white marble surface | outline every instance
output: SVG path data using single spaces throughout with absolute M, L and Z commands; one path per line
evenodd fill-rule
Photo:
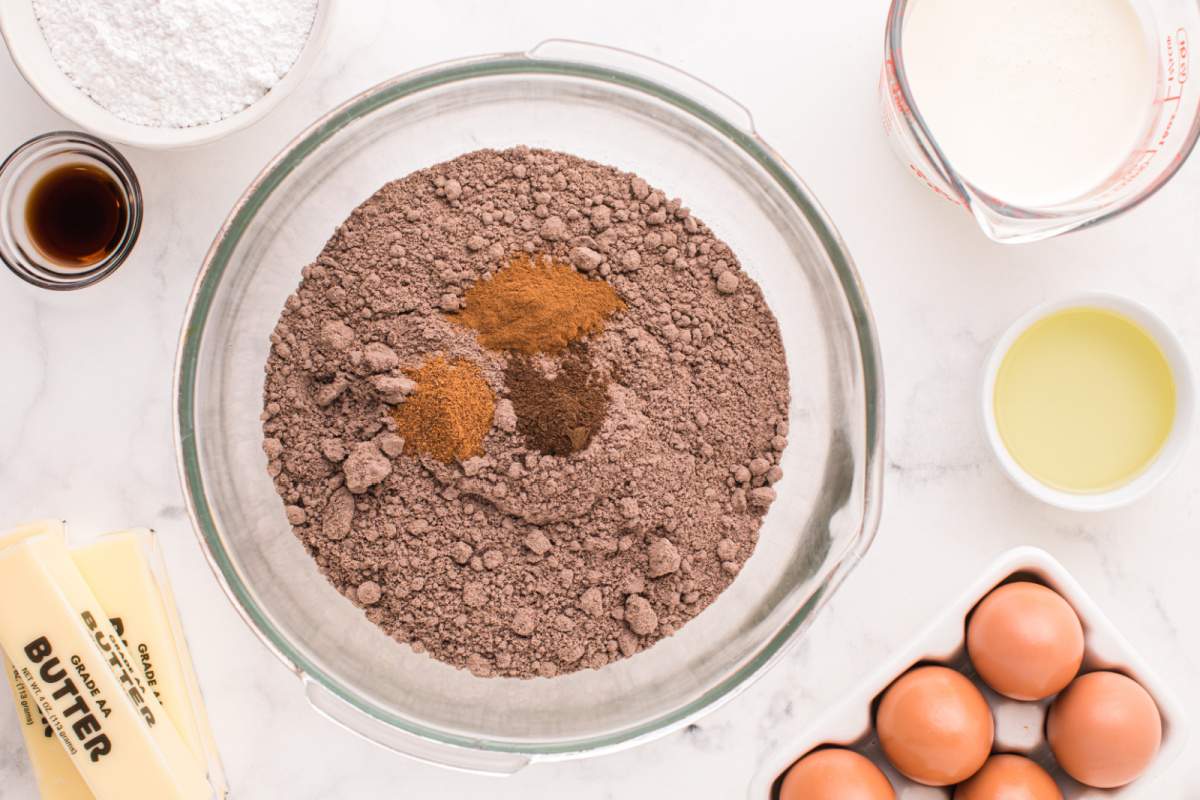
M 1086 517 L 1043 507 L 1008 484 L 986 450 L 975 419 L 980 366 L 991 339 L 1016 315 L 1036 302 L 1087 287 L 1125 293 L 1158 309 L 1200 360 L 1200 273 L 1197 269 L 1200 159 L 1143 207 L 1099 229 L 1038 245 L 1003 247 L 986 241 L 966 217 L 916 184 L 892 157 L 878 123 L 875 97 L 886 0 L 827 3 L 738 2 L 482 2 L 396 3 L 345 0 L 338 10 L 326 51 L 307 80 L 263 123 L 222 142 L 186 152 L 156 153 L 125 149 L 143 183 L 147 212 L 141 241 L 129 263 L 112 279 L 87 291 L 55 297 L 0 273 L 0 512 L 5 520 L 60 514 L 83 531 L 151 524 L 162 536 L 235 798 L 311 799 L 383 797 L 525 798 L 740 797 L 765 750 L 825 708 L 899 646 L 1000 551 L 1023 542 L 1040 545 L 1059 557 L 1176 690 L 1200 722 L 1200 485 L 1200 447 L 1191 446 L 1180 468 L 1144 502 L 1118 512 Z M 876 545 L 799 647 L 746 693 L 692 728 L 638 749 L 585 762 L 537 766 L 506 780 L 454 774 L 405 760 L 356 739 L 313 713 L 292 676 L 263 648 L 235 615 L 203 561 L 182 507 L 171 440 L 170 374 L 182 310 L 202 256 L 228 208 L 265 161 L 319 112 L 386 77 L 432 62 L 480 52 L 522 49 L 547 36 L 566 36 L 620 45 L 659 57 L 714 82 L 753 109 L 760 130 L 809 183 L 845 235 L 872 297 L 888 374 L 886 507 Z M 4 54 L 0 61 L 0 153 L 35 134 L 66 125 L 28 89 Z M 6 693 L 0 696 L 0 798 L 19 800 L 36 796 Z M 1200 738 L 1147 797 L 1200 798 Z

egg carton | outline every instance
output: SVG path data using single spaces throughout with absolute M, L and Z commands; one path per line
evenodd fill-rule
M 1180 702 L 1136 652 L 1067 570 L 1044 550 L 1021 546 L 1002 555 L 905 649 L 814 724 L 785 739 L 767 759 L 750 785 L 750 800 L 777 800 L 781 782 L 791 764 L 821 745 L 836 745 L 859 751 L 882 769 L 892 783 L 899 800 L 950 800 L 954 789 L 923 786 L 901 776 L 886 760 L 871 722 L 883 691 L 912 667 L 928 664 L 946 665 L 963 673 L 980 688 L 992 708 L 995 724 L 994 751 L 1026 755 L 1046 769 L 1056 780 L 1067 800 L 1111 800 L 1146 796 L 1146 789 L 1182 751 L 1187 737 L 1187 723 Z M 1052 698 L 1033 703 L 1016 701 L 1000 696 L 985 685 L 972 668 L 965 646 L 965 621 L 972 609 L 998 585 L 1017 580 L 1033 581 L 1053 589 L 1073 607 L 1082 622 L 1085 638 L 1085 653 L 1081 672 L 1108 670 L 1124 673 L 1146 688 L 1159 708 L 1163 725 L 1162 744 L 1154 761 L 1138 780 L 1118 789 L 1092 789 L 1073 780 L 1058 767 L 1044 737 L 1044 723 Z

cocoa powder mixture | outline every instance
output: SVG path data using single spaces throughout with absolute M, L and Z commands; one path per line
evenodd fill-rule
M 266 366 L 264 430 L 268 467 L 296 535 L 331 583 L 395 640 L 480 676 L 549 677 L 634 655 L 674 632 L 708 606 L 736 575 L 754 548 L 787 440 L 787 368 L 776 321 L 734 253 L 684 207 L 634 175 L 565 154 L 520 148 L 476 151 L 389 183 L 356 209 L 334 234 L 285 305 Z M 573 266 L 582 277 L 611 285 L 622 305 L 587 336 L 557 353 L 515 353 L 482 345 L 476 331 L 456 320 L 467 296 L 522 253 Z M 445 460 L 407 444 L 396 426 L 405 402 L 423 390 L 414 377 L 429 363 L 471 368 L 472 391 L 445 432 L 468 433 L 488 399 L 479 377 L 494 396 L 493 422 L 478 456 Z

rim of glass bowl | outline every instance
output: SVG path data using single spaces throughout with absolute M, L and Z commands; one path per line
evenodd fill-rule
M 591 753 L 631 745 L 668 732 L 733 697 L 778 658 L 870 547 L 878 526 L 882 488 L 883 371 L 873 320 L 862 283 L 839 233 L 797 175 L 759 136 L 746 132 L 698 101 L 637 74 L 575 61 L 535 58 L 523 53 L 501 53 L 443 63 L 393 78 L 358 94 L 314 122 L 266 165 L 234 206 L 205 257 L 186 309 L 177 357 L 174 392 L 177 406 L 174 418 L 178 466 L 189 515 L 211 568 L 238 612 L 267 647 L 299 676 L 309 678 L 361 713 L 413 735 L 447 745 L 475 750 L 546 756 Z M 834 266 L 855 330 L 861 360 L 865 419 L 862 523 L 854 541 L 821 584 L 774 636 L 740 667 L 694 700 L 669 712 L 629 727 L 590 738 L 544 743 L 483 740 L 442 731 L 390 713 L 343 686 L 293 646 L 255 602 L 221 543 L 202 482 L 194 422 L 196 373 L 204 323 L 230 257 L 262 203 L 304 159 L 350 123 L 386 105 L 424 90 L 477 78 L 525 73 L 576 77 L 644 92 L 706 123 L 752 158 L 780 185 L 812 227 Z

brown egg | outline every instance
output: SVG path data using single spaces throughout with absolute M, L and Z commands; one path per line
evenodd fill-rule
M 1085 674 L 1074 681 L 1055 701 L 1050 710 L 1047 723 L 1047 735 L 1050 746 L 1060 766 L 1080 783 L 1099 788 L 1113 788 L 1126 785 L 1140 776 L 1153 760 L 1161 744 L 1162 724 L 1158 709 L 1148 692 L 1132 679 L 1118 673 L 1101 671 Z
M 867 758 L 854 751 L 838 748 L 829 748 L 811 753 L 792 766 L 780 787 L 779 800 L 895 800 L 895 793 L 882 771 Z
M 931 786 L 945 786 L 960 782 L 977 772 L 987 759 L 993 742 L 994 724 L 990 709 L 981 692 L 961 673 L 945 667 L 928 666 L 915 669 L 902 676 L 885 692 L 876 714 L 876 729 L 885 754 L 897 770 L 914 781 Z
M 1024 756 L 1003 754 L 991 756 L 978 773 L 957 787 L 953 796 L 954 800 L 1063 800 L 1063 795 L 1052 777 L 1040 766 Z
M 1058 594 L 1042 585 L 1028 582 L 1015 582 L 998 587 L 979 603 L 969 621 L 967 631 L 967 647 L 970 658 L 980 677 L 995 691 L 1010 698 L 1024 701 L 1039 700 L 1062 691 L 1078 673 L 1084 655 L 1084 636 L 1081 622 L 1072 607 Z

